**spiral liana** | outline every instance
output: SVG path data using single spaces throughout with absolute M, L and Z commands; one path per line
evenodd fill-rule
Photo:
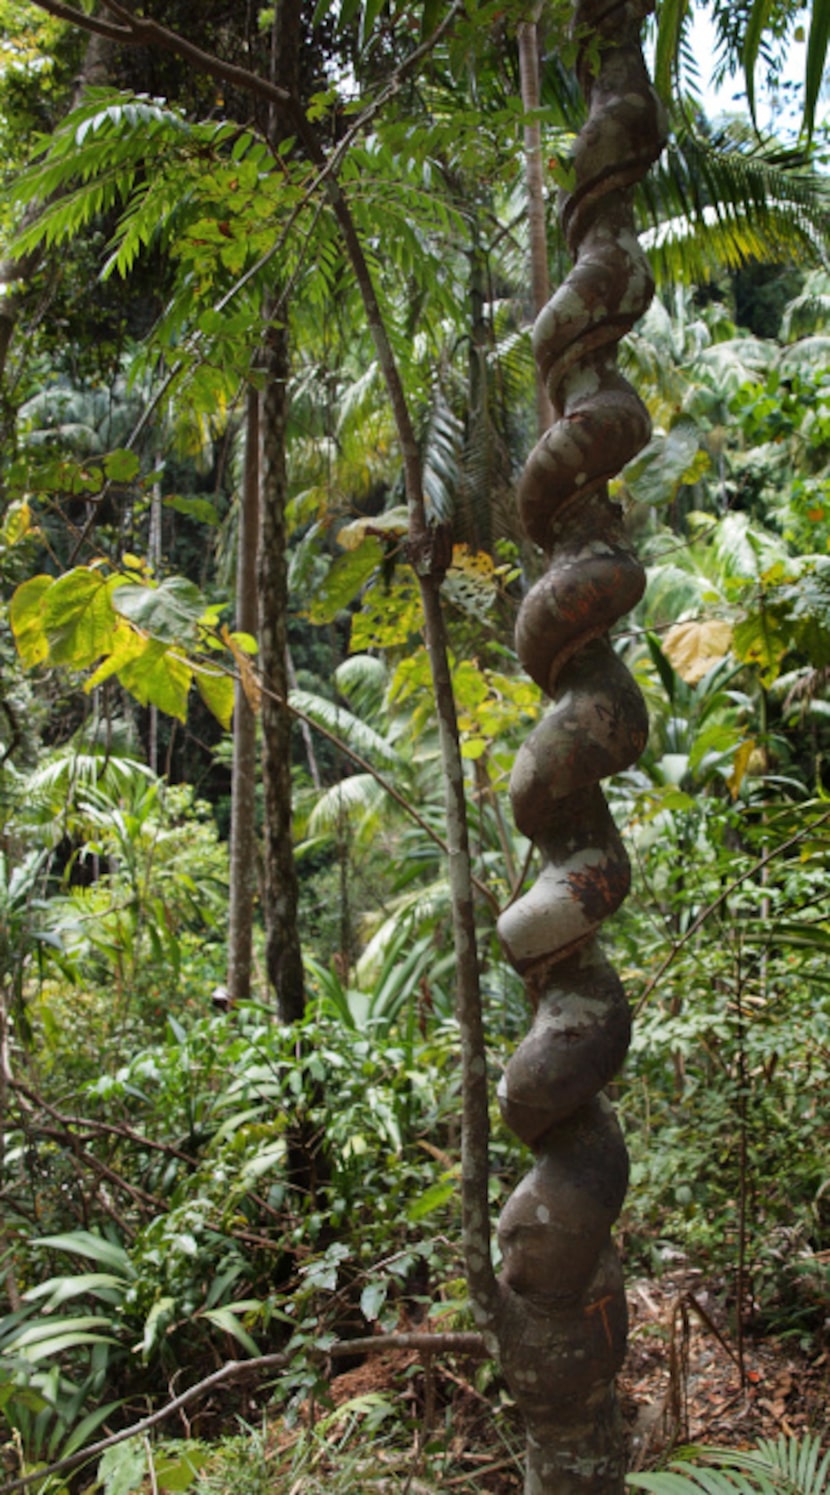
M 629 892 L 630 863 L 600 786 L 600 780 L 632 765 L 645 745 L 648 721 L 640 691 L 610 642 L 609 630 L 642 596 L 645 574 L 630 545 L 607 484 L 650 438 L 646 407 L 616 367 L 619 341 L 643 314 L 653 294 L 653 280 L 634 228 L 633 189 L 663 149 L 665 121 L 643 62 L 639 33 L 648 3 L 576 0 L 573 32 L 580 46 L 578 73 L 589 113 L 573 150 L 573 185 L 560 199 L 560 217 L 574 265 L 536 321 L 533 347 L 556 417 L 528 459 L 518 494 L 526 534 L 543 550 L 547 569 L 525 598 L 516 627 L 520 661 L 554 704 L 517 753 L 510 784 L 515 823 L 541 853 L 537 880 L 500 917 L 499 933 L 509 959 L 523 976 L 535 1011 L 532 1027 L 506 1068 L 498 1096 L 506 1123 L 535 1153 L 534 1165 L 507 1202 L 498 1224 L 502 1255 L 501 1366 L 529 1430 L 526 1495 L 603 1495 L 623 1489 L 624 1471 L 614 1383 L 625 1353 L 627 1322 L 621 1266 L 610 1234 L 627 1189 L 628 1157 L 619 1125 L 604 1090 L 623 1062 L 630 1036 L 628 1004 L 620 980 L 600 949 L 597 932 Z

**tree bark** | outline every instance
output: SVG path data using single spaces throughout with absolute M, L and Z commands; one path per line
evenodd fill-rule
M 622 1495 L 625 1460 L 613 1385 L 626 1345 L 626 1306 L 621 1267 L 610 1235 L 627 1185 L 627 1153 L 613 1110 L 601 1092 L 622 1063 L 629 1041 L 629 1011 L 621 983 L 599 949 L 597 931 L 626 895 L 631 869 L 598 781 L 633 764 L 645 744 L 648 723 L 641 694 L 608 640 L 608 629 L 642 594 L 645 573 L 628 546 L 618 508 L 608 497 L 608 480 L 649 440 L 648 412 L 616 368 L 618 341 L 644 312 L 654 290 L 649 269 L 634 232 L 632 188 L 663 149 L 663 117 L 643 64 L 639 33 L 649 0 L 575 0 L 572 28 L 580 43 L 578 74 L 589 116 L 575 146 L 573 191 L 562 198 L 559 212 L 575 268 L 536 320 L 535 356 L 557 418 L 529 458 L 519 489 L 520 509 L 526 532 L 544 552 L 548 569 L 521 605 L 516 642 L 524 667 L 553 700 L 553 708 L 517 753 L 510 786 L 516 823 L 541 852 L 542 872 L 530 890 L 502 914 L 498 928 L 508 956 L 524 977 L 535 1014 L 531 1030 L 508 1064 L 499 1092 L 505 1121 L 535 1153 L 535 1164 L 503 1209 L 498 1227 L 504 1262 L 499 1337 L 502 1365 L 527 1427 L 526 1495 Z
M 287 1024 L 302 1018 L 305 1007 L 303 967 L 297 924 L 298 886 L 292 839 L 291 718 L 288 711 L 287 640 L 286 481 L 285 436 L 288 408 L 289 337 L 285 325 L 269 321 L 265 344 L 265 381 L 261 411 L 262 441 L 261 447 L 260 534 L 258 569 L 260 662 L 263 676 L 261 765 L 264 807 L 264 885 L 267 977 L 275 994 L 279 1020 Z
M 526 120 L 524 127 L 525 173 L 527 196 L 531 281 L 534 317 L 538 315 L 546 304 L 550 295 L 547 250 L 546 214 L 542 159 L 541 126 L 537 120 Z M 526 114 L 538 109 L 540 102 L 539 77 L 538 24 L 541 6 L 537 4 L 531 19 L 520 23 L 517 29 L 522 105 Z M 536 390 L 537 434 L 541 437 L 551 424 L 554 414 L 543 379 L 537 371 Z
M 251 987 L 253 904 L 256 879 L 256 715 L 240 679 L 236 679 L 234 708 L 231 822 L 229 854 L 230 883 L 227 982 L 231 1002 L 249 1000 Z M 256 637 L 258 632 L 257 559 L 260 469 L 259 392 L 252 386 L 247 393 L 245 463 L 237 532 L 236 629 Z

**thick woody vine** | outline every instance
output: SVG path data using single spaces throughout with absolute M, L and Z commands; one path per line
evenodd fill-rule
M 639 37 L 646 4 L 577 0 L 573 33 L 582 44 L 577 68 L 589 115 L 575 146 L 571 189 L 561 197 L 560 217 L 575 267 L 536 320 L 535 354 L 556 418 L 531 455 L 520 485 L 520 509 L 526 532 L 544 553 L 548 569 L 524 600 L 517 626 L 517 647 L 525 668 L 553 701 L 552 709 L 518 752 L 510 785 L 515 819 L 541 854 L 541 872 L 530 890 L 503 914 L 498 927 L 509 958 L 524 977 L 535 1012 L 531 1030 L 508 1065 L 499 1093 L 505 1121 L 535 1153 L 535 1164 L 503 1209 L 498 1227 L 504 1262 L 499 1336 L 502 1364 L 528 1428 L 527 1495 L 621 1488 L 624 1472 L 613 1386 L 626 1346 L 626 1308 L 620 1264 L 610 1235 L 627 1187 L 627 1155 L 618 1123 L 602 1091 L 622 1063 L 629 1041 L 629 1013 L 621 983 L 599 948 L 597 932 L 627 894 L 630 865 L 598 781 L 632 764 L 645 744 L 648 720 L 640 693 L 609 641 L 608 630 L 641 596 L 645 576 L 626 539 L 618 508 L 609 498 L 608 483 L 649 439 L 649 419 L 643 404 L 616 368 L 618 342 L 646 309 L 654 288 L 634 230 L 632 190 L 663 149 L 662 116 L 644 66 Z

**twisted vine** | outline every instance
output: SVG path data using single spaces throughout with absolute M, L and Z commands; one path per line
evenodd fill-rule
M 517 754 L 510 787 L 516 823 L 541 852 L 542 871 L 531 889 L 503 913 L 498 929 L 509 958 L 524 977 L 535 1011 L 532 1027 L 505 1070 L 499 1096 L 506 1123 L 536 1153 L 534 1166 L 509 1199 L 498 1222 L 503 1261 L 500 1343 L 503 1369 L 528 1427 L 527 1495 L 619 1491 L 624 1473 L 613 1380 L 624 1358 L 627 1324 L 622 1272 L 610 1234 L 627 1186 L 627 1154 L 616 1116 L 602 1092 L 623 1061 L 630 1037 L 629 1010 L 620 980 L 602 953 L 595 935 L 629 891 L 630 865 L 598 781 L 634 763 L 646 742 L 647 716 L 640 692 L 608 640 L 608 628 L 641 597 L 645 575 L 624 534 L 619 509 L 609 498 L 608 483 L 650 438 L 648 411 L 616 367 L 618 342 L 644 312 L 653 294 L 653 280 L 633 227 L 632 189 L 663 149 L 663 118 L 643 62 L 639 35 L 648 0 L 576 0 L 573 27 L 583 41 L 577 68 L 589 115 L 574 149 L 574 187 L 560 202 L 560 216 L 575 266 L 537 319 L 533 345 L 556 418 L 529 458 L 520 486 L 519 505 L 527 534 L 545 553 L 547 570 L 525 599 L 517 624 L 517 647 L 526 670 L 553 699 L 553 707 Z

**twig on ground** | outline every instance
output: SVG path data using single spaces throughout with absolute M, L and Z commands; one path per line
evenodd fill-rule
M 294 1356 L 289 1351 L 250 1358 L 246 1361 L 230 1361 L 145 1418 L 45 1467 L 41 1467 L 0 1485 L 0 1495 L 10 1495 L 50 1476 L 76 1468 L 131 1437 L 142 1435 L 209 1390 L 239 1376 L 271 1370 L 283 1370 Z M 487 1353 L 481 1335 L 471 1332 L 439 1334 L 413 1332 L 401 1334 L 376 1335 L 356 1340 L 338 1341 L 326 1349 L 325 1354 L 334 1359 L 360 1353 L 370 1353 L 392 1348 L 414 1349 L 437 1353 L 458 1353 L 483 1356 Z

